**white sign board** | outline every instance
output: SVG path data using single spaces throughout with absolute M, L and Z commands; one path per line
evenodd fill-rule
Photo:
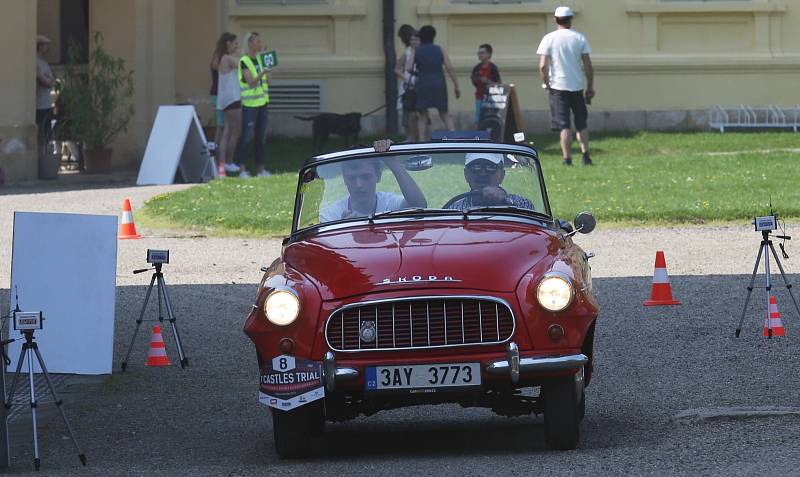
M 50 213 L 14 212 L 10 301 L 11 310 L 16 306 L 16 293 L 21 311 L 43 311 L 44 329 L 35 331 L 34 336 L 48 371 L 53 373 L 104 374 L 112 373 L 116 282 L 117 216 L 109 216 Z M 12 360 L 9 371 L 15 371 L 23 339 L 19 339 L 8 346 L 9 356 Z M 9 337 L 23 337 L 9 325 Z
M 137 185 L 158 185 L 173 184 L 179 171 L 181 180 L 186 183 L 206 182 L 216 176 L 217 172 L 214 162 L 208 151 L 208 145 L 199 120 L 192 105 L 181 106 L 160 106 L 157 113 L 148 141 L 137 179 Z

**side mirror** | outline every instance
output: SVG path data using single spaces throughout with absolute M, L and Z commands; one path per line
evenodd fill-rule
M 596 220 L 594 216 L 589 212 L 581 212 L 576 215 L 574 222 L 576 231 L 585 234 L 592 232 L 596 226 Z
M 563 230 L 568 234 L 573 234 L 575 231 L 572 225 L 567 221 L 562 219 L 558 219 L 558 224 L 559 228 Z
M 431 156 L 422 155 L 418 155 L 405 159 L 405 169 L 409 171 L 420 171 L 430 169 L 433 165 L 433 161 Z

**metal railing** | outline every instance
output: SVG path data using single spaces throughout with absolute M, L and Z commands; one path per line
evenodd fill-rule
M 791 128 L 796 133 L 800 127 L 800 105 L 785 109 L 775 105 L 770 105 L 760 108 L 754 108 L 748 105 L 741 104 L 738 108 L 725 108 L 718 105 L 711 108 L 709 114 L 709 127 L 724 133 L 726 128 Z

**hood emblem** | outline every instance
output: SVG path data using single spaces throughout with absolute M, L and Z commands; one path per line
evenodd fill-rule
M 398 277 L 395 279 L 389 278 L 385 278 L 380 282 L 373 284 L 376 285 L 398 285 L 418 283 L 447 282 L 461 282 L 461 279 L 456 279 L 451 276 L 441 276 L 429 275 L 425 276 L 421 275 L 415 275 L 408 277 L 404 276 Z
M 372 343 L 376 338 L 377 332 L 375 323 L 371 321 L 365 321 L 361 323 L 360 335 L 361 341 L 367 343 Z

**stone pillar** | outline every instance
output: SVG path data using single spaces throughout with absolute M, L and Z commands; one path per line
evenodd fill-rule
M 0 17 L 0 31 L 4 32 L 4 41 L 0 43 L 0 58 L 4 58 L 4 65 L 15 65 L 4 69 L 0 78 L 0 166 L 4 171 L 7 182 L 15 182 L 37 178 L 37 149 L 35 117 L 37 2 L 28 0 L 9 0 L 3 4 L 3 13 Z
M 136 114 L 132 130 L 135 135 L 137 147 L 143 153 L 159 105 L 175 104 L 176 40 L 176 5 L 175 0 L 136 0 L 136 41 L 134 81 Z

